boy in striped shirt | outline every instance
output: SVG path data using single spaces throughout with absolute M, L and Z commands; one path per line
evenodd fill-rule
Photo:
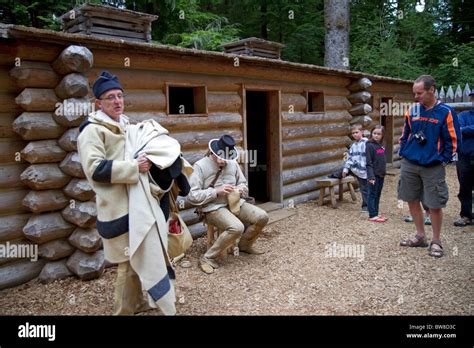
M 362 206 L 361 208 L 363 212 L 368 212 L 367 203 L 368 187 L 367 181 L 366 158 L 366 143 L 368 139 L 363 136 L 363 126 L 360 124 L 354 124 L 351 129 L 352 138 L 356 141 L 350 146 L 348 157 L 344 165 L 344 168 L 341 176 L 344 177 L 350 172 L 357 178 L 359 185 L 362 198 Z

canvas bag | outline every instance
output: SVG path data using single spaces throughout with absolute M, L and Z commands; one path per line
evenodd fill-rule
M 187 226 L 178 212 L 176 205 L 176 200 L 172 190 L 170 190 L 169 193 L 170 209 L 171 207 L 170 215 L 168 221 L 168 254 L 171 260 L 183 254 L 191 247 L 193 240 L 192 236 Z M 177 225 L 181 228 L 179 233 L 171 233 L 170 230 L 173 221 L 177 221 Z

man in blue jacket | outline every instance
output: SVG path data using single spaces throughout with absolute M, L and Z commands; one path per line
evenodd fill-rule
M 462 143 L 460 151 L 459 161 L 457 163 L 457 171 L 459 183 L 460 185 L 458 197 L 461 203 L 461 207 L 460 218 L 453 222 L 455 226 L 463 227 L 467 225 L 471 225 L 473 217 L 472 212 L 472 193 L 474 181 L 474 109 L 467 111 L 461 112 L 458 117 L 461 131 Z M 474 88 L 469 95 L 474 107 Z
M 424 228 L 423 213 L 420 203 L 422 199 L 430 211 L 433 233 L 433 237 L 429 247 L 429 255 L 435 257 L 443 257 L 443 250 L 440 237 L 442 222 L 442 211 L 448 200 L 448 189 L 445 179 L 445 166 L 456 159 L 460 140 L 460 131 L 457 118 L 453 110 L 445 104 L 438 101 L 435 96 L 436 87 L 434 78 L 429 75 L 423 75 L 416 79 L 413 85 L 413 93 L 417 103 L 406 113 L 403 131 L 400 141 L 400 156 L 402 157 L 400 179 L 398 189 L 398 199 L 408 202 L 409 209 L 414 221 L 417 233 L 414 238 L 400 241 L 400 245 L 410 247 L 428 247 Z

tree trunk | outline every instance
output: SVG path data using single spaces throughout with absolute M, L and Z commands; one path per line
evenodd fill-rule
M 325 66 L 328 67 L 343 69 L 349 69 L 349 0 L 325 0 L 325 6 L 324 4 L 325 14 Z

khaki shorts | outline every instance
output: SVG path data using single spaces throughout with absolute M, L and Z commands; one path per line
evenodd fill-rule
M 424 167 L 402 158 L 400 178 L 398 185 L 398 199 L 408 202 L 415 201 L 423 201 L 428 208 L 438 209 L 446 207 L 446 204 L 449 198 L 448 189 L 445 179 L 445 168 L 441 164 L 429 167 Z

